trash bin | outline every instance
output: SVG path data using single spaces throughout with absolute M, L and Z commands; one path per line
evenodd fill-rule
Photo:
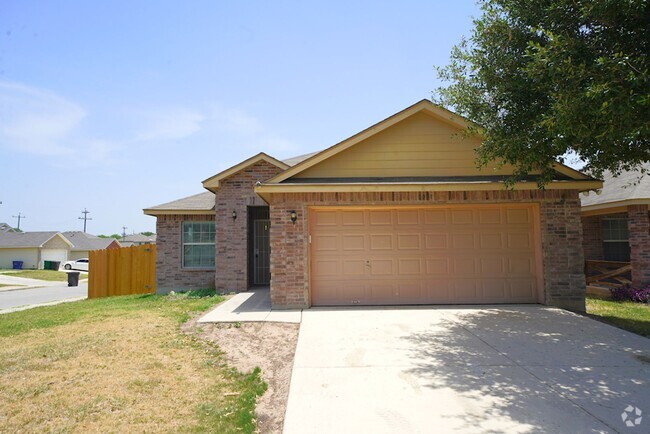
M 13 261 L 13 269 L 18 270 L 22 270 L 23 266 L 23 261 Z
M 72 271 L 68 272 L 68 285 L 69 287 L 78 286 L 79 280 L 80 272 L 75 271 Z
M 59 270 L 61 262 L 59 261 L 51 261 L 51 269 L 57 271 Z
M 44 263 L 43 269 L 46 270 L 51 270 L 51 261 L 47 260 L 45 260 Z

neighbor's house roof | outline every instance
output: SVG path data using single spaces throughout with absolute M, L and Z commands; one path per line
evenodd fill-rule
M 72 243 L 59 232 L 50 231 L 46 232 L 6 232 L 0 231 L 0 248 L 39 248 L 44 246 L 47 242 L 56 237 L 59 237 L 72 248 Z
M 82 251 L 101 250 L 105 249 L 113 243 L 115 242 L 119 244 L 118 240 L 111 238 L 102 238 L 80 231 L 69 231 L 61 233 L 73 244 L 72 251 Z
M 154 216 L 158 215 L 181 214 L 200 215 L 213 214 L 215 210 L 215 200 L 214 193 L 208 191 L 183 198 L 163 204 L 150 207 L 143 210 L 145 214 Z
M 616 178 L 609 172 L 604 173 L 604 181 L 603 188 L 596 194 L 592 192 L 587 194 L 581 194 L 582 214 L 597 214 L 617 212 L 625 212 L 628 205 L 648 205 L 650 209 L 650 161 L 643 164 L 643 168 L 649 172 L 643 175 L 638 171 L 624 171 Z
M 5 223 L 0 223 L 0 232 L 17 232 L 16 230 L 9 225 Z
M 132 243 L 141 242 L 155 242 L 156 240 L 156 234 L 149 236 L 141 234 L 132 234 L 122 238 L 123 243 L 124 242 L 128 242 Z

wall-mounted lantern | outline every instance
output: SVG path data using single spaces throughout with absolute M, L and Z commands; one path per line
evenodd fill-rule
M 232 215 L 233 223 L 237 218 L 237 214 L 236 210 L 234 210 L 232 211 Z
M 297 220 L 297 214 L 295 210 L 291 210 L 290 212 L 289 210 L 290 215 L 290 219 L 294 226 Z

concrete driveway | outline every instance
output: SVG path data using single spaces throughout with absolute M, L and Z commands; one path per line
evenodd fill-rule
M 518 433 L 537 432 L 650 432 L 650 340 L 563 310 L 532 306 L 405 309 L 312 309 L 304 310 L 293 370 L 284 433 L 437 433 L 450 432 L 473 433 L 498 432 Z M 630 405 L 643 411 L 641 420 L 635 415 L 626 416 L 627 420 L 641 423 L 633 428 L 627 428 L 621 414 Z

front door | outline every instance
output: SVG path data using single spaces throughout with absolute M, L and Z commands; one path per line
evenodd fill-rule
M 270 269 L 270 237 L 269 232 L 270 224 L 270 220 L 265 219 L 263 220 L 253 220 L 253 285 L 269 285 L 271 276 Z

